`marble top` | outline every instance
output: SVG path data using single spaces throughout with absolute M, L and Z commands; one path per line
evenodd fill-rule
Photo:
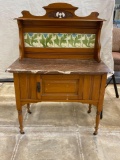
M 110 72 L 110 71 L 106 65 L 102 62 L 99 63 L 94 60 L 89 60 L 71 59 L 37 59 L 25 58 L 21 60 L 17 59 L 6 71 L 10 72 L 19 73 L 24 73 L 41 74 L 101 74 Z

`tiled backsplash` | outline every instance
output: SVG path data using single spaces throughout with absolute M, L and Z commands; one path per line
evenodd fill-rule
M 25 47 L 32 47 L 49 48 L 94 48 L 95 42 L 95 34 L 87 34 L 71 33 L 24 33 L 24 39 Z

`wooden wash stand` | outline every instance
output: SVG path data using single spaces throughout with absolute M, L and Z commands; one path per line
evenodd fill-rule
M 14 76 L 14 82 L 16 98 L 16 103 L 18 112 L 18 116 L 20 127 L 20 133 L 24 134 L 23 125 L 22 106 L 26 104 L 28 109 L 28 113 L 31 113 L 29 107 L 30 103 L 35 103 L 43 101 L 74 102 L 89 103 L 89 108 L 88 112 L 91 112 L 91 105 L 95 105 L 97 109 L 96 116 L 96 124 L 94 134 L 95 136 L 97 134 L 100 117 L 103 107 L 104 94 L 107 74 L 109 70 L 105 64 L 100 60 L 100 34 L 102 25 L 104 20 L 98 18 L 98 12 L 92 12 L 89 16 L 85 17 L 79 17 L 74 14 L 75 10 L 78 8 L 66 3 L 54 3 L 42 8 L 46 9 L 46 14 L 43 16 L 36 16 L 32 15 L 27 11 L 22 12 L 23 17 L 17 18 L 18 25 L 19 29 L 19 34 L 20 40 L 19 49 L 20 53 L 19 55 L 19 59 L 14 62 L 7 70 L 8 72 L 12 72 Z

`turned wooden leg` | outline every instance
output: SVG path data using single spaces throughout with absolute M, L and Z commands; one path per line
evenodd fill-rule
M 23 134 L 24 134 L 23 127 L 23 119 L 22 110 L 18 110 L 18 116 L 20 127 L 20 133 Z
M 104 118 L 103 117 L 103 109 L 100 114 L 100 119 Z
M 100 113 L 102 112 L 97 111 L 96 116 L 96 123 L 95 130 L 93 134 L 93 135 L 97 135 L 98 131 L 98 129 L 100 118 Z
M 30 110 L 30 105 L 31 104 L 27 103 L 27 111 L 30 115 L 32 112 Z
M 89 106 L 88 113 L 92 113 L 91 112 L 92 105 L 90 103 Z

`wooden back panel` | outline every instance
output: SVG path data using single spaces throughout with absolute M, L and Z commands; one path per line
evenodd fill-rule
M 91 13 L 89 16 L 85 17 L 79 17 L 74 14 L 74 13 L 77 8 L 78 7 L 73 7 L 72 5 L 65 3 L 54 3 L 49 5 L 46 7 L 42 7 L 46 10 L 46 14 L 43 16 L 35 16 L 31 15 L 28 11 L 22 11 L 23 17 L 21 17 L 17 18 L 19 28 L 20 46 L 19 44 L 20 52 L 20 59 L 25 58 L 50 58 L 65 59 L 63 58 L 72 59 L 94 59 L 99 62 L 100 62 L 100 35 L 101 29 L 103 22 L 104 21 L 98 18 L 97 18 L 99 14 L 96 12 Z

